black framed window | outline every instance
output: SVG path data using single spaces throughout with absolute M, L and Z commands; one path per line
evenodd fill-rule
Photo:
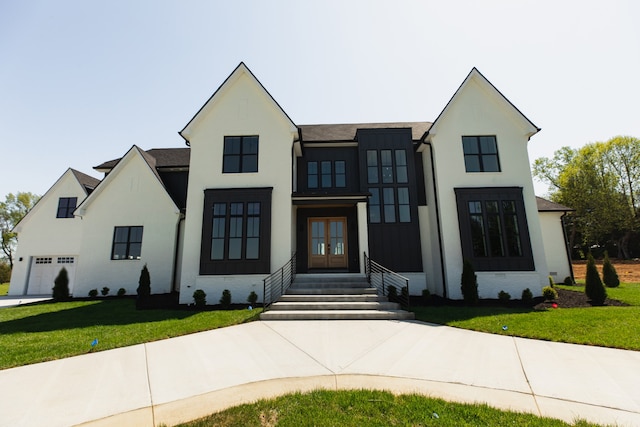
M 111 259 L 114 260 L 139 260 L 141 257 L 141 252 L 143 232 L 143 226 L 115 226 L 114 230 Z
M 258 171 L 258 136 L 224 136 L 223 163 L 223 173 L 249 173 Z
M 322 188 L 332 188 L 332 161 L 320 161 L 321 167 L 321 184 Z
M 314 189 L 318 188 L 319 183 L 318 174 L 318 162 L 314 161 L 307 162 L 307 185 L 309 189 Z
M 518 187 L 500 187 L 496 188 L 462 188 L 455 189 L 458 208 L 458 214 L 463 256 L 471 260 L 477 271 L 519 271 L 534 270 L 534 265 L 522 193 L 522 189 Z
M 73 212 L 75 211 L 77 203 L 77 197 L 60 197 L 57 210 L 56 218 L 74 218 Z
M 463 136 L 462 138 L 465 166 L 466 172 L 500 172 L 500 166 L 496 138 L 495 136 Z
M 268 273 L 270 268 L 270 237 L 271 187 L 262 189 L 229 189 L 205 190 L 205 199 L 200 267 L 200 274 L 239 274 Z
M 368 192 L 372 193 L 368 203 L 369 211 L 369 223 L 381 223 L 380 198 L 380 190 L 377 188 L 369 188 Z
M 335 162 L 335 169 L 334 167 L 335 175 L 335 187 L 340 188 L 346 188 L 346 163 L 344 160 L 340 160 Z
M 370 184 L 376 184 L 379 182 L 378 171 L 378 154 L 377 150 L 366 150 L 367 172 L 367 182 Z

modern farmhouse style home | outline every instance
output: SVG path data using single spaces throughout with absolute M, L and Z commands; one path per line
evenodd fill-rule
M 224 289 L 229 289 L 235 302 L 244 303 L 252 290 L 262 299 L 263 279 L 294 260 L 297 275 L 335 273 L 364 276 L 364 255 L 409 279 L 411 295 L 423 291 L 453 299 L 462 299 L 460 287 L 463 259 L 470 259 L 477 273 L 480 297 L 495 298 L 502 289 L 518 299 L 526 287 L 539 296 L 550 275 L 560 281 L 571 274 L 561 220 L 567 208 L 535 197 L 526 144 L 540 130 L 499 92 L 477 69 L 472 69 L 434 122 L 297 125 L 242 62 L 179 133 L 187 147 L 144 150 L 135 145 L 119 159 L 105 162 L 94 168 L 105 176 L 101 181 L 69 168 L 16 227 L 19 243 L 10 288 L 10 295 L 49 294 L 60 268 L 67 267 L 72 295 L 84 298 L 90 290 L 109 287 L 114 294 L 120 287 L 135 295 L 141 268 L 149 266 L 153 293 L 179 292 L 180 303 L 191 303 L 194 290 L 203 289 L 215 304 Z

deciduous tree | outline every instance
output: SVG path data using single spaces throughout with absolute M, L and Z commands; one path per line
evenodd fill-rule
M 1 256 L 7 260 L 11 268 L 13 267 L 13 256 L 14 256 L 17 237 L 13 230 L 17 224 L 33 207 L 40 197 L 30 192 L 19 192 L 15 195 L 11 193 L 7 195 L 4 202 L 0 202 L 0 223 L 1 241 L 0 246 L 2 250 Z

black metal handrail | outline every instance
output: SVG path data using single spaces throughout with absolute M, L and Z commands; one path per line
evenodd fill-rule
M 264 311 L 267 311 L 271 304 L 279 299 L 287 290 L 295 278 L 296 272 L 296 255 L 295 251 L 289 261 L 282 267 L 268 276 L 263 280 L 263 303 Z
M 370 259 L 365 252 L 364 256 L 365 272 L 368 282 L 377 289 L 378 294 L 382 296 L 386 296 L 390 302 L 397 302 L 404 308 L 408 309 L 410 305 L 409 290 L 409 279 L 385 267 Z

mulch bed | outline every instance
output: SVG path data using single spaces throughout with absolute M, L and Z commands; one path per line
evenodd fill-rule
M 532 308 L 537 310 L 541 310 L 553 308 L 553 303 L 557 304 L 557 308 L 568 308 L 591 307 L 592 305 L 584 292 L 584 286 L 576 286 L 576 291 L 555 288 L 558 293 L 558 299 L 553 301 L 544 301 L 537 304 Z M 607 298 L 603 305 L 606 306 L 627 306 L 629 305 L 618 300 Z

